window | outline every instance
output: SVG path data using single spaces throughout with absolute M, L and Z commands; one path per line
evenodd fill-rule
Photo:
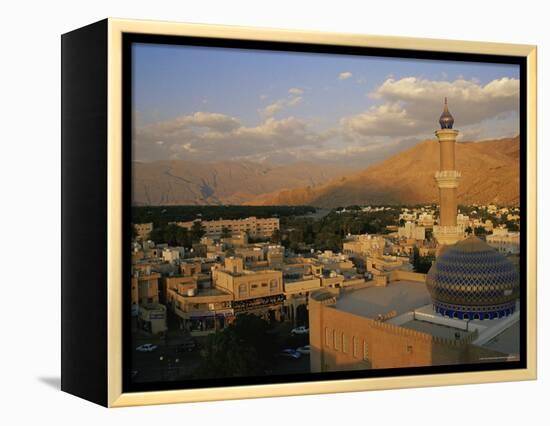
M 330 345 L 330 336 L 331 338 L 330 329 L 327 327 L 325 327 L 325 344 L 328 348 Z
M 245 294 L 246 294 L 247 290 L 247 288 L 246 284 L 240 284 L 239 287 L 239 293 L 240 295 Z
M 354 335 L 352 339 L 352 343 L 353 349 L 352 348 L 353 353 L 353 357 L 358 358 L 359 358 L 359 339 L 355 336 Z
M 366 340 L 364 340 L 363 343 L 363 359 L 364 361 L 368 361 L 369 356 L 369 352 L 368 344 Z
M 334 350 L 340 350 L 340 343 L 339 339 L 340 337 L 339 333 L 335 330 L 333 330 Z
M 272 291 L 276 291 L 278 288 L 278 281 L 276 280 L 271 280 L 270 283 L 270 290 Z
M 254 289 L 258 288 L 258 285 L 257 284 L 253 284 L 252 283 L 251 288 Z
M 262 287 L 266 287 L 269 285 L 266 283 L 262 283 L 261 285 Z
M 348 339 L 346 335 L 342 332 L 341 337 L 342 335 L 342 350 L 344 353 L 348 353 Z

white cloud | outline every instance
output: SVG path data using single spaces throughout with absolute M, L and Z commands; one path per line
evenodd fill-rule
M 161 159 L 183 159 L 201 161 L 213 161 L 233 159 L 245 159 L 279 164 L 297 161 L 313 161 L 357 167 L 367 166 L 407 147 L 424 138 L 433 137 L 433 131 L 438 128 L 438 119 L 443 107 L 443 97 L 448 96 L 450 109 L 455 118 L 455 127 L 459 129 L 464 140 L 474 140 L 518 134 L 519 80 L 507 78 L 496 79 L 485 84 L 471 80 L 458 79 L 451 82 L 410 77 L 399 79 L 388 77 L 370 95 L 376 104 L 365 110 L 339 119 L 334 126 L 324 130 L 318 130 L 327 123 L 320 123 L 313 118 L 309 121 L 291 116 L 281 117 L 277 115 L 291 110 L 304 101 L 303 89 L 292 88 L 281 98 L 260 109 L 261 121 L 255 125 L 246 125 L 237 118 L 221 113 L 200 111 L 180 116 L 173 119 L 141 126 L 138 124 L 134 133 L 135 159 L 147 161 Z
M 293 98 L 289 100 L 287 104 L 290 106 L 294 106 L 302 102 L 303 98 L 304 97 L 299 96 L 297 97 L 293 97 Z
M 444 96 L 448 97 L 450 110 L 454 117 L 456 128 L 468 126 L 506 114 L 519 113 L 519 80 L 507 78 L 496 79 L 484 85 L 474 81 L 459 79 L 452 82 L 421 79 L 413 77 L 399 79 L 388 78 L 370 94 L 371 98 L 382 101 L 381 103 L 359 114 L 343 119 L 342 123 L 348 131 L 359 135 L 414 136 L 422 134 L 429 135 L 437 128 L 437 121 L 442 110 Z M 516 127 L 519 122 L 516 118 Z
M 280 111 L 286 106 L 288 101 L 285 99 L 281 100 L 279 100 L 259 110 L 260 115 L 265 118 L 271 117 Z
M 347 71 L 345 72 L 343 72 L 339 73 L 338 78 L 340 80 L 345 80 L 351 78 L 353 74 L 351 72 Z
M 333 135 L 328 132 L 317 132 L 311 129 L 306 121 L 293 117 L 288 117 L 283 119 L 267 118 L 256 126 L 245 126 L 237 119 L 223 114 L 204 112 L 198 112 L 181 116 L 174 119 L 143 126 L 135 130 L 134 141 L 134 152 L 136 160 L 177 159 L 186 159 L 204 161 L 239 158 L 257 155 L 267 156 L 271 152 L 299 147 L 314 146 L 320 146 Z M 157 144 L 159 140 L 163 140 L 163 144 Z
M 288 90 L 288 93 L 292 95 L 296 95 L 298 96 L 303 94 L 304 92 L 304 90 L 299 88 L 292 88 Z
M 292 107 L 297 105 L 302 102 L 304 90 L 299 88 L 290 88 L 288 91 L 289 95 L 285 98 L 280 99 L 268 105 L 263 108 L 259 109 L 259 113 L 261 117 L 265 119 L 273 116 L 288 107 Z

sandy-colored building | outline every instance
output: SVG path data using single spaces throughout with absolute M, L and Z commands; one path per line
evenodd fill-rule
M 193 277 L 173 277 L 168 283 L 167 290 L 166 303 L 180 320 L 180 328 L 186 330 L 193 336 L 203 336 L 215 332 L 224 328 L 234 320 L 234 312 L 231 306 L 233 299 L 233 295 L 220 289 L 214 288 L 199 288 Z
M 510 232 L 505 229 L 494 228 L 493 234 L 487 235 L 486 240 L 487 244 L 502 253 L 513 254 L 519 254 L 520 250 L 520 232 Z
M 136 232 L 138 241 L 139 240 L 144 241 L 150 238 L 150 234 L 153 230 L 153 223 L 140 223 L 138 224 L 134 224 L 134 228 Z
M 351 255 L 356 255 L 373 257 L 374 256 L 380 256 L 384 255 L 385 241 L 384 237 L 373 235 L 365 234 L 363 235 L 350 235 L 343 241 L 343 253 Z
M 148 303 L 139 307 L 138 326 L 145 331 L 157 335 L 163 335 L 167 329 L 166 307 L 164 305 L 156 303 Z
M 138 265 L 134 265 L 134 271 L 131 279 L 132 295 L 132 305 L 141 305 L 155 303 L 159 303 L 159 280 L 162 274 L 155 272 L 151 272 L 151 265 Z
M 215 287 L 225 291 L 233 295 L 234 300 L 232 304 L 235 314 L 243 312 L 252 313 L 260 316 L 267 320 L 280 320 L 281 318 L 284 295 L 282 272 L 274 270 L 245 270 L 243 259 L 238 257 L 230 257 L 225 259 L 225 263 L 223 267 L 212 271 L 212 280 Z
M 398 236 L 402 238 L 418 240 L 425 240 L 425 227 L 417 225 L 413 222 L 406 222 L 403 226 L 398 228 Z
M 271 237 L 274 231 L 279 229 L 279 218 L 262 218 L 250 217 L 245 219 L 225 220 L 224 219 L 207 221 L 205 220 L 198 220 L 207 234 L 221 234 L 224 229 L 226 229 L 233 234 L 234 233 L 243 232 L 248 234 L 249 236 L 266 238 Z M 176 222 L 177 225 L 190 230 L 196 221 L 189 221 L 187 222 Z

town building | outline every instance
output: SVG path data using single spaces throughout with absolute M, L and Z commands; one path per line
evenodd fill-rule
M 281 271 L 267 269 L 255 271 L 244 269 L 244 262 L 242 258 L 236 257 L 227 257 L 223 267 L 212 270 L 212 282 L 216 288 L 225 291 L 234 296 L 232 306 L 234 310 L 235 314 L 242 313 L 250 313 L 255 314 L 269 321 L 277 321 L 281 320 L 283 302 L 284 300 L 284 291 L 282 275 Z
M 167 319 L 166 308 L 164 305 L 157 303 L 147 303 L 139 307 L 139 312 L 137 324 L 139 328 L 154 335 L 164 335 L 167 329 Z
M 504 228 L 494 228 L 492 234 L 486 236 L 486 240 L 487 244 L 496 249 L 501 253 L 510 254 L 519 254 L 520 250 L 520 232 L 511 232 Z
M 383 255 L 386 242 L 383 237 L 369 234 L 365 234 L 361 235 L 348 235 L 343 242 L 343 254 L 374 257 Z
M 150 234 L 153 230 L 153 223 L 137 223 L 139 224 L 134 224 L 134 228 L 136 233 L 137 240 L 141 241 L 145 241 L 149 239 L 150 238 Z
M 226 230 L 232 234 L 243 232 L 252 237 L 256 237 L 267 238 L 271 237 L 274 231 L 279 229 L 279 218 L 262 218 L 250 217 L 245 219 L 226 220 L 222 219 L 216 220 L 202 220 L 198 219 L 194 221 L 182 222 L 176 222 L 176 225 L 191 230 L 194 224 L 198 222 L 204 229 L 207 235 L 214 234 L 221 235 L 224 230 Z
M 403 226 L 398 228 L 398 237 L 402 238 L 418 240 L 422 241 L 426 238 L 425 227 L 416 225 L 414 222 L 406 221 Z

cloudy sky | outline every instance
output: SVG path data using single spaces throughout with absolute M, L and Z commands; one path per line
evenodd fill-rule
M 133 51 L 134 160 L 180 159 L 200 161 L 245 160 L 278 164 L 296 161 L 314 161 L 358 168 L 380 160 L 420 141 L 434 136 L 445 95 L 463 140 L 478 140 L 516 135 L 519 131 L 519 67 L 514 65 L 402 59 L 356 56 L 141 44 L 134 44 Z

